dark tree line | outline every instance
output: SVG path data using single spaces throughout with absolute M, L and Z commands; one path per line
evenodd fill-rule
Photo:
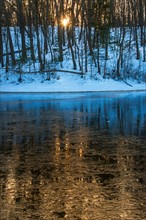
M 66 53 L 69 53 L 72 59 L 73 69 L 78 69 L 84 72 L 91 71 L 92 67 L 97 70 L 98 73 L 106 76 L 106 74 L 115 75 L 116 77 L 120 77 L 123 68 L 128 68 L 124 61 L 124 52 L 129 53 L 134 50 L 136 55 L 137 60 L 142 59 L 145 63 L 146 59 L 146 5 L 145 0 L 62 0 L 0 0 L 0 60 L 1 66 L 6 68 L 7 72 L 11 67 L 15 68 L 28 62 L 34 64 L 38 61 L 41 71 L 49 68 L 57 63 L 61 64 L 66 58 Z M 116 54 L 115 65 L 111 70 L 107 70 L 107 64 L 109 57 L 109 52 L 115 54 Z M 69 23 L 64 27 L 61 20 L 66 17 L 69 17 Z M 89 62 L 92 66 L 89 68 Z M 100 61 L 104 60 L 104 64 Z M 140 48 L 142 48 L 142 53 Z

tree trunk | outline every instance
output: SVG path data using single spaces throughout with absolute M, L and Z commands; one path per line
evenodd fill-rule
M 1 20 L 0 23 L 0 62 L 2 66 L 3 68 L 4 66 L 3 53 L 3 46 L 2 33 Z
M 3 44 L 2 29 L 2 11 L 4 7 L 3 3 L 5 3 L 1 0 L 0 3 L 0 62 L 2 66 L 3 67 L 4 67 L 3 52 Z
M 68 44 L 71 51 L 72 58 L 73 64 L 73 69 L 76 69 L 77 68 L 76 65 L 75 55 L 73 49 L 73 45 L 72 47 L 71 41 L 70 30 L 67 30 L 68 40 Z
M 25 21 L 24 17 L 23 10 L 22 0 L 17 0 L 17 15 L 18 23 L 20 30 L 21 37 L 22 49 L 22 61 L 23 61 L 25 62 L 27 58 L 26 48 L 25 35 Z
M 10 47 L 10 51 L 12 63 L 13 66 L 17 65 L 16 64 L 15 56 L 14 49 L 12 39 L 10 29 L 10 27 L 7 27 L 7 33 Z

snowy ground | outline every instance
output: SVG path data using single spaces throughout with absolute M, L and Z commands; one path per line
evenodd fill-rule
M 19 75 L 17 74 L 11 74 L 9 73 L 6 77 L 6 74 L 1 74 L 0 85 L 0 92 L 73 92 L 106 91 L 131 91 L 146 90 L 146 83 L 142 82 L 138 84 L 138 81 L 129 80 L 123 81 L 118 81 L 111 79 L 104 79 L 98 75 L 93 77 L 87 75 L 82 78 L 80 77 L 82 76 L 74 74 L 68 73 L 56 73 L 54 79 L 49 80 L 45 80 L 47 79 L 47 75 L 44 74 L 43 76 L 38 74 L 33 75 L 31 74 L 24 74 L 22 77 L 22 82 L 18 82 Z
M 125 79 L 124 81 L 120 80 L 121 81 L 112 80 L 113 75 L 114 77 L 113 70 L 116 74 L 117 62 L 119 55 L 119 46 L 112 42 L 116 41 L 121 43 L 121 32 L 117 29 L 112 29 L 110 32 L 110 43 L 108 49 L 108 60 L 105 60 L 105 48 L 101 45 L 99 49 L 100 54 L 99 58 L 100 64 L 100 75 L 97 67 L 95 67 L 92 57 L 88 55 L 87 60 L 87 71 L 85 71 L 85 54 L 83 54 L 82 48 L 84 44 L 84 38 L 78 42 L 78 36 L 80 32 L 79 28 L 76 29 L 77 41 L 78 45 L 80 54 L 80 63 L 82 63 L 82 71 L 87 73 L 82 77 L 80 75 L 68 73 L 63 70 L 73 71 L 73 65 L 71 53 L 68 49 L 67 42 L 64 48 L 64 58 L 63 62 L 54 61 L 56 62 L 51 64 L 51 55 L 50 50 L 46 56 L 46 65 L 45 69 L 60 70 L 64 72 L 59 72 L 48 75 L 47 73 L 38 73 L 40 70 L 40 65 L 36 54 L 36 60 L 34 64 L 30 59 L 25 63 L 23 65 L 18 63 L 15 68 L 10 65 L 8 73 L 7 74 L 4 67 L 3 69 L 0 63 L 0 92 L 77 92 L 100 91 L 129 91 L 146 90 L 146 62 L 143 62 L 144 58 L 143 52 L 143 48 L 139 42 L 140 59 L 138 61 L 136 58 L 135 42 L 134 35 L 132 40 L 131 37 L 130 30 L 126 28 L 125 42 L 124 40 L 123 62 L 122 60 L 123 65 L 120 70 L 120 76 Z M 52 45 L 52 51 L 54 51 L 54 57 L 58 58 L 58 46 L 55 51 L 54 45 Z M 14 29 L 12 27 L 11 32 L 14 40 L 15 38 Z M 20 76 L 17 72 L 23 72 L 22 76 L 22 80 L 19 80 Z M 20 60 L 19 53 L 15 53 L 17 60 Z M 77 68 L 76 72 L 80 70 L 79 65 L 76 59 L 77 64 Z M 14 43 L 16 52 L 20 49 Z M 37 42 L 34 37 L 35 48 L 37 48 Z M 96 56 L 97 51 L 97 48 L 93 49 Z M 131 43 L 131 47 L 126 46 L 130 41 Z M 105 72 L 107 79 L 103 78 Z M 34 74 L 29 72 L 38 72 Z M 41 44 L 44 45 L 43 39 Z M 21 46 L 21 41 L 19 43 Z M 6 45 L 4 47 L 6 50 Z M 29 57 L 30 55 L 28 50 Z M 42 32 L 39 33 L 43 34 Z M 29 38 L 28 41 L 29 44 Z

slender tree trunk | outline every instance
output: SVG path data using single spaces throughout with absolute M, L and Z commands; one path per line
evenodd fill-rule
M 32 4 L 30 0 L 29 1 L 29 7 L 28 11 L 29 9 L 28 16 L 28 22 L 29 34 L 30 44 L 31 58 L 32 61 L 35 62 L 35 58 L 34 47 L 33 43 L 34 45 L 33 40 L 33 36 L 32 21 L 32 10 L 31 12 L 32 8 Z
M 6 74 L 9 70 L 9 57 L 8 44 L 8 34 L 6 37 L 6 41 L 5 39 L 6 43 Z
M 144 40 L 143 51 L 143 61 L 146 62 L 146 28 L 144 26 L 144 34 L 143 32 L 144 36 Z
M 0 2 L 0 62 L 2 66 L 3 67 L 4 67 L 3 52 L 3 43 L 2 28 L 2 14 L 4 7 L 4 1 L 2 0 Z
M 3 44 L 2 33 L 1 20 L 0 23 L 0 62 L 2 66 L 3 68 L 4 66 L 3 53 Z
M 135 36 L 136 50 L 136 59 L 138 59 L 139 61 L 140 57 L 139 47 L 138 36 L 138 32 L 137 34 L 138 30 L 137 31 L 138 27 L 136 25 L 135 27 Z
M 17 15 L 18 23 L 20 30 L 21 37 L 22 49 L 22 61 L 26 61 L 27 59 L 26 47 L 25 36 L 25 22 L 23 9 L 22 0 L 17 0 Z
M 58 29 L 58 37 L 59 51 L 59 61 L 62 62 L 63 60 L 63 50 L 62 46 L 63 42 L 62 35 L 62 29 L 59 24 Z
M 85 72 L 88 72 L 88 63 L 87 50 L 87 40 L 85 34 L 85 29 L 84 31 L 84 45 L 85 59 Z
M 121 40 L 119 46 L 119 56 L 117 62 L 117 78 L 120 78 L 121 76 L 120 72 L 120 68 L 122 68 L 123 62 L 122 64 L 123 56 L 123 47 L 125 36 L 125 27 L 120 28 L 123 30 L 120 30 L 121 34 Z
M 99 34 L 97 34 L 97 61 L 98 73 L 101 74 L 100 63 L 100 49 L 99 38 Z
M 41 48 L 40 44 L 39 31 L 38 27 L 36 24 L 36 29 L 37 43 L 38 57 L 40 65 L 40 70 L 43 70 L 43 66 L 41 52 Z
M 76 65 L 75 55 L 73 49 L 73 47 L 71 43 L 71 38 L 70 33 L 71 35 L 70 30 L 67 30 L 68 40 L 68 45 L 71 51 L 72 58 L 73 64 L 73 69 L 76 69 L 77 68 Z
M 13 66 L 17 65 L 16 64 L 15 56 L 14 49 L 12 39 L 10 29 L 10 27 L 7 27 L 7 33 L 10 47 L 10 51 L 12 63 Z

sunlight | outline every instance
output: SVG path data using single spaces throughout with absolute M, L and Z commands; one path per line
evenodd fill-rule
M 66 17 L 62 18 L 61 22 L 64 27 L 67 27 L 69 23 L 70 20 L 69 17 Z

